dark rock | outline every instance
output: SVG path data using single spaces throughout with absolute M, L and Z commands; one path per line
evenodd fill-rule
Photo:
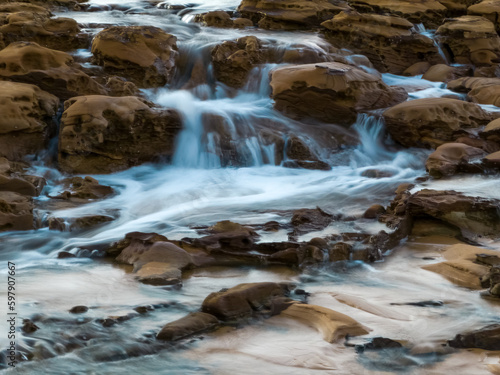
M 218 319 L 213 315 L 202 312 L 194 312 L 180 319 L 165 325 L 156 337 L 158 340 L 169 341 L 174 341 L 215 329 L 219 324 Z
M 87 306 L 79 305 L 77 306 L 75 306 L 68 311 L 71 313 L 78 314 L 87 312 L 88 311 L 88 307 Z
M 28 319 L 24 319 L 23 322 L 22 331 L 25 333 L 29 334 L 34 332 L 38 330 L 39 328 L 37 325 L 30 320 Z
M 493 324 L 483 328 L 467 333 L 462 334 L 458 334 L 453 340 L 448 341 L 448 343 L 451 347 L 458 348 L 476 348 L 488 350 L 500 350 L 500 324 Z
M 391 339 L 380 337 L 376 337 L 371 340 L 371 342 L 361 345 L 357 345 L 356 344 L 355 349 L 358 353 L 362 353 L 366 350 L 378 350 L 385 349 L 402 348 L 402 344 L 398 342 Z
M 294 230 L 297 234 L 308 233 L 306 232 L 317 231 L 326 228 L 334 219 L 333 215 L 326 213 L 318 207 L 315 209 L 302 209 L 294 211 L 293 218 L 292 216 L 291 222 L 294 228 Z

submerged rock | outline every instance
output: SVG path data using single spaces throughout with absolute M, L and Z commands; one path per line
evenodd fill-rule
M 375 337 L 368 343 L 360 345 L 355 345 L 355 349 L 357 353 L 363 352 L 366 350 L 379 350 L 384 349 L 403 348 L 402 344 L 394 340 L 382 337 Z
M 370 74 L 358 68 L 344 64 L 331 62 L 332 63 L 323 63 L 288 66 L 276 69 L 271 74 L 272 97 L 275 101 L 275 108 L 286 115 L 296 119 L 307 118 L 313 118 L 325 122 L 348 126 L 356 122 L 357 113 L 375 109 L 389 107 L 405 100 L 407 95 L 404 90 L 390 87 L 383 83 L 379 76 Z
M 493 324 L 483 328 L 467 333 L 462 334 L 458 334 L 453 340 L 448 341 L 448 343 L 451 347 L 458 348 L 476 348 L 488 350 L 500 350 L 500 324 Z

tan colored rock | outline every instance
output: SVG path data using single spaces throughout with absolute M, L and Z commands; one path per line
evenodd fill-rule
M 494 64 L 500 53 L 500 38 L 497 34 L 494 24 L 485 18 L 476 16 L 463 16 L 457 18 L 449 19 L 441 26 L 436 30 L 436 36 L 443 49 L 449 56 L 450 61 L 462 64 L 473 64 L 477 66 L 491 65 Z
M 365 55 L 380 72 L 388 72 L 396 74 L 401 74 L 410 66 L 415 63 L 425 61 L 435 65 L 444 62 L 433 40 L 428 37 L 418 33 L 413 28 L 413 24 L 405 19 L 400 17 L 369 14 L 362 14 L 355 12 L 341 12 L 330 20 L 323 22 L 322 26 L 326 29 L 325 36 L 332 45 L 339 48 L 348 48 L 354 52 Z
M 195 312 L 173 322 L 167 323 L 156 336 L 157 340 L 170 341 L 176 341 L 193 335 L 202 333 L 217 327 L 219 323 L 217 318 L 212 315 L 201 312 Z
M 92 200 L 102 199 L 110 196 L 114 194 L 114 190 L 110 186 L 102 185 L 94 178 L 89 176 L 83 177 L 72 177 L 64 179 L 62 183 L 64 191 L 57 196 L 52 197 L 56 199 L 77 200 L 78 202 Z
M 444 261 L 439 263 L 432 264 L 424 266 L 422 268 L 439 274 L 457 285 L 473 289 L 482 289 L 480 278 L 488 273 L 490 267 L 486 265 L 476 263 L 476 254 L 485 254 L 493 256 L 498 255 L 498 251 L 462 244 L 457 244 L 447 248 L 442 254 Z
M 350 0 L 350 5 L 362 13 L 380 13 L 403 17 L 413 23 L 423 23 L 426 27 L 434 29 L 441 25 L 443 20 L 448 12 L 447 8 L 437 0 L 401 0 L 397 1 L 389 0 Z
M 490 104 L 500 106 L 500 78 L 465 77 L 450 81 L 447 86 L 451 90 L 461 92 L 467 92 L 467 95 L 470 100 L 476 103 L 483 104 Z
M 406 69 L 403 73 L 404 76 L 410 76 L 423 75 L 431 66 L 431 64 L 425 61 L 421 61 L 423 62 L 418 62 L 412 65 Z
M 0 191 L 0 232 L 14 230 L 29 230 L 34 228 L 33 205 L 32 198 L 13 192 L 7 191 Z
M 89 0 L 19 0 L 15 1 L 11 0 L 0 0 L 0 4 L 4 4 L 9 5 L 13 3 L 18 4 L 22 3 L 23 5 L 27 3 L 30 5 L 35 5 L 40 7 L 47 8 L 53 10 L 62 10 L 62 9 L 79 11 L 77 10 L 83 10 L 85 3 Z
M 435 148 L 447 142 L 453 142 L 464 133 L 467 129 L 480 127 L 485 125 L 493 119 L 493 115 L 483 110 L 476 104 L 449 98 L 428 98 L 408 101 L 397 105 L 387 110 L 383 114 L 388 132 L 398 143 L 408 147 L 418 147 Z
M 334 15 L 343 10 L 350 9 L 346 1 L 340 0 L 334 0 L 330 1 L 324 0 L 313 0 L 309 1 L 301 0 L 293 0 L 289 1 L 277 0 L 242 0 L 238 8 L 238 12 L 245 18 L 249 18 L 261 28 L 270 29 L 284 29 L 291 30 L 305 28 L 317 27 L 322 22 L 330 18 Z
M 374 109 L 389 107 L 406 99 L 406 92 L 388 86 L 377 76 L 367 73 L 360 69 L 340 63 L 320 63 L 281 67 L 271 72 L 271 79 L 272 97 L 275 101 L 275 108 L 288 116 L 295 118 L 311 117 L 326 122 L 344 125 L 350 125 L 356 121 L 357 113 Z
M 483 158 L 483 163 L 488 167 L 500 168 L 500 151 L 498 151 L 493 153 L 492 153 Z
M 0 155 L 12 160 L 18 160 L 29 154 L 35 153 L 45 148 L 50 137 L 54 135 L 56 130 L 55 119 L 59 104 L 59 100 L 54 96 L 44 91 L 33 85 L 12 82 L 0 81 Z
M 480 164 L 471 165 L 472 162 L 481 160 L 481 158 L 485 156 L 486 153 L 481 149 L 469 146 L 462 143 L 447 143 L 438 147 L 428 158 L 426 162 L 426 169 L 430 175 L 436 178 L 451 176 L 459 172 L 465 172 L 474 171 L 479 172 L 481 171 Z
M 289 318 L 295 319 L 304 324 L 316 329 L 322 333 L 324 340 L 330 343 L 336 342 L 347 336 L 357 336 L 364 335 L 369 333 L 369 329 L 365 327 L 355 320 L 348 316 L 327 308 L 315 305 L 295 303 L 283 311 L 280 315 Z
M 59 141 L 59 166 L 62 170 L 77 173 L 110 173 L 143 163 L 153 161 L 160 158 L 167 158 L 173 155 L 175 138 L 181 127 L 180 118 L 176 111 L 154 109 L 149 107 L 145 102 L 136 97 L 108 97 L 96 95 L 75 97 L 65 102 L 65 110 L 62 116 Z
M 423 74 L 422 79 L 435 82 L 448 82 L 454 80 L 458 78 L 472 75 L 472 67 L 468 66 L 458 66 L 460 67 L 449 66 L 445 64 L 438 64 L 433 66 L 432 66 Z
M 481 16 L 485 18 L 494 23 L 498 31 L 500 27 L 499 15 L 500 15 L 500 0 L 484 0 L 476 4 L 474 4 L 467 8 L 467 14 L 474 16 Z
M 62 99 L 67 99 L 74 96 L 86 94 L 105 94 L 106 90 L 86 74 L 80 70 L 78 65 L 74 63 L 73 58 L 67 53 L 46 48 L 31 42 L 17 42 L 11 44 L 4 49 L 0 51 L 0 78 L 17 82 L 30 83 L 38 86 L 42 89 L 53 94 Z
M 205 25 L 210 27 L 229 28 L 233 28 L 233 21 L 230 16 L 228 12 L 222 11 L 212 11 L 206 13 L 197 15 L 195 18 L 195 22 L 199 22 Z
M 92 44 L 92 51 L 95 63 L 104 67 L 105 71 L 129 79 L 140 87 L 157 87 L 165 85 L 173 75 L 175 68 L 175 62 L 178 55 L 176 37 L 156 27 L 150 26 L 113 26 L 98 33 Z

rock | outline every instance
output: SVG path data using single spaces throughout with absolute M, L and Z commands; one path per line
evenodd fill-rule
M 351 260 L 351 256 L 353 249 L 352 245 L 343 242 L 339 242 L 334 245 L 328 250 L 329 256 L 329 262 L 346 261 Z
M 483 248 L 462 244 L 457 244 L 447 248 L 442 254 L 444 261 L 437 263 L 426 265 L 421 268 L 437 273 L 454 283 L 460 286 L 472 289 L 481 289 L 489 285 L 482 285 L 480 280 L 489 273 L 490 266 L 485 264 L 477 263 L 477 254 L 485 254 L 491 256 L 495 256 L 499 253 L 494 250 L 488 250 Z
M 64 171 L 74 173 L 88 173 L 95 174 L 116 172 L 143 163 L 173 156 L 175 138 L 181 127 L 181 120 L 176 111 L 153 109 L 136 97 L 79 96 L 66 102 L 60 128 L 59 149 L 59 167 Z
M 368 343 L 360 345 L 356 345 L 355 348 L 356 352 L 361 353 L 367 350 L 393 349 L 394 348 L 403 348 L 402 344 L 398 342 L 391 339 L 380 337 L 375 337 Z
M 377 76 L 367 73 L 360 69 L 340 63 L 321 63 L 319 64 L 311 64 L 288 66 L 276 69 L 271 74 L 272 97 L 275 101 L 275 108 L 291 118 L 298 118 L 311 117 L 326 122 L 335 123 L 341 125 L 351 125 L 356 121 L 357 113 L 374 109 L 388 107 L 404 101 L 408 95 L 403 90 L 389 87 Z
M 23 322 L 22 331 L 27 334 L 30 334 L 36 332 L 39 328 L 37 325 L 30 320 L 28 319 L 24 319 Z
M 77 306 L 75 306 L 69 310 L 69 312 L 75 314 L 79 314 L 84 313 L 88 311 L 88 307 L 87 306 L 79 305 Z
M 21 195 L 20 194 L 8 191 L 0 191 L 0 231 L 21 230 L 29 230 L 34 228 L 33 205 L 32 198 Z
M 499 151 L 492 153 L 484 157 L 483 162 L 484 165 L 489 168 L 496 168 L 496 169 L 500 168 L 500 151 Z
M 284 2 L 279 0 L 242 0 L 237 10 L 242 17 L 251 19 L 254 23 L 258 23 L 260 28 L 269 29 L 281 29 L 290 30 L 317 27 L 324 21 L 330 18 L 342 10 L 350 9 L 346 1 L 340 0 L 314 0 L 308 1 L 300 0 L 296 0 Z
M 218 319 L 213 315 L 202 312 L 194 312 L 180 319 L 165 325 L 156 337 L 158 340 L 169 341 L 176 341 L 190 336 L 200 334 L 215 329 L 219 324 Z
M 379 72 L 387 72 L 395 74 L 402 74 L 410 65 L 423 61 L 433 64 L 438 64 L 444 62 L 433 40 L 415 31 L 412 23 L 400 17 L 369 14 L 362 14 L 355 12 L 342 12 L 331 19 L 322 23 L 327 40 L 337 48 L 347 48 L 353 52 L 365 55 Z
M 202 304 L 202 311 L 213 315 L 223 321 L 229 321 L 249 317 L 254 313 L 274 315 L 281 313 L 282 304 L 281 297 L 287 296 L 289 289 L 287 285 L 268 282 L 257 283 L 241 284 L 232 288 L 213 293 L 206 297 Z
M 327 227 L 333 220 L 333 215 L 326 213 L 318 207 L 314 209 L 302 209 L 294 211 L 291 221 L 294 228 L 294 232 L 298 234 L 309 233 L 307 232 L 318 231 Z
M 448 82 L 454 80 L 458 78 L 472 75 L 472 68 L 469 66 L 450 66 L 443 64 L 438 64 L 430 67 L 421 78 L 424 79 L 435 82 Z
M 500 14 L 500 0 L 484 0 L 472 5 L 467 8 L 467 14 L 474 16 L 481 16 L 487 19 L 493 23 L 498 31 L 500 28 L 499 16 Z
M 224 252 L 247 252 L 252 248 L 258 235 L 255 231 L 250 228 L 228 221 L 222 221 L 208 229 L 212 234 L 199 238 L 193 240 L 193 245 L 206 249 L 210 253 L 218 253 L 220 249 Z
M 116 257 L 120 255 L 122 251 L 128 247 L 132 247 L 127 251 L 132 254 L 137 254 L 139 255 L 143 253 L 147 250 L 156 242 L 162 241 L 163 242 L 168 241 L 167 237 L 154 233 L 132 232 L 126 234 L 124 239 L 112 244 L 106 251 L 110 256 Z
M 463 195 L 454 191 L 439 191 L 424 189 L 412 195 L 408 200 L 408 208 L 410 215 L 414 217 L 425 216 L 430 216 L 460 228 L 464 237 L 469 238 L 474 238 L 477 236 L 490 236 L 494 238 L 500 234 L 500 201 L 493 199 L 486 199 L 478 197 L 472 197 Z
M 141 266 L 135 273 L 137 280 L 145 284 L 158 286 L 171 285 L 182 285 L 182 273 L 180 269 L 173 267 L 170 263 L 151 261 L 153 262 L 148 262 Z
M 140 242 L 132 244 L 122 250 L 120 254 L 116 259 L 119 263 L 133 264 L 137 269 L 150 262 L 160 262 L 170 264 L 171 268 L 185 269 L 192 264 L 192 258 L 186 251 L 175 245 L 169 242 L 161 241 L 156 241 L 149 245 L 143 242 L 143 246 L 138 246 Z
M 231 87 L 240 88 L 246 83 L 248 76 L 250 72 L 256 64 L 260 64 L 266 62 L 266 52 L 262 48 L 261 41 L 257 38 L 253 36 L 246 36 L 233 41 L 226 41 L 214 47 L 211 54 L 215 77 L 219 81 Z
M 285 151 L 287 158 L 292 159 L 284 162 L 283 166 L 290 168 L 301 168 L 310 169 L 327 170 L 331 170 L 331 166 L 328 164 L 319 160 L 317 156 L 312 152 L 313 147 L 309 147 L 303 140 L 296 136 L 292 136 L 287 139 L 285 147 Z
M 418 147 L 435 148 L 445 143 L 454 141 L 460 136 L 466 134 L 467 129 L 483 126 L 492 120 L 493 115 L 485 111 L 476 104 L 449 98 L 428 98 L 408 101 L 397 105 L 387 110 L 383 114 L 388 132 L 395 141 L 407 147 Z
M 363 215 L 364 218 L 370 219 L 374 219 L 378 217 L 381 214 L 385 213 L 385 209 L 382 205 L 378 204 L 374 204 L 367 209 Z
M 447 8 L 438 1 L 436 0 L 401 0 L 396 2 L 389 0 L 351 0 L 350 5 L 354 8 L 362 13 L 370 13 L 389 14 L 395 16 L 399 16 L 404 18 L 415 24 L 423 23 L 428 28 L 434 29 L 441 25 L 443 19 L 448 12 Z
M 87 229 L 99 225 L 115 220 L 115 218 L 111 216 L 105 215 L 85 215 L 87 216 L 78 217 L 70 220 L 70 231 Z
M 488 297 L 492 297 L 499 298 L 500 296 L 500 258 L 496 257 L 490 255 L 489 258 L 494 259 L 497 263 L 492 266 L 487 274 L 481 277 L 480 281 L 482 287 L 489 288 L 488 292 L 482 296 Z M 478 259 L 480 256 L 485 254 L 478 254 Z M 479 259 L 475 260 L 478 261 Z
M 69 252 L 63 251 L 62 251 L 58 253 L 58 257 L 56 258 L 60 259 L 75 258 L 76 256 L 76 255 Z M 56 228 L 52 228 L 50 224 L 50 217 L 49 219 L 49 229 L 54 229 L 63 231 L 64 230 L 64 226 L 59 229 L 61 227 Z
M 500 350 L 500 324 L 492 324 L 480 329 L 467 333 L 462 334 L 458 334 L 453 340 L 448 341 L 448 343 L 451 347 L 458 348 L 477 348 L 487 350 Z
M 205 25 L 210 27 L 229 28 L 233 27 L 233 21 L 230 16 L 228 12 L 222 11 L 212 11 L 206 13 L 197 15 L 195 18 L 195 22 L 199 22 Z
M 490 104 L 500 106 L 500 78 L 465 77 L 447 83 L 450 90 L 461 92 L 467 92 L 467 96 L 470 101 L 481 104 Z
M 104 67 L 107 72 L 125 77 L 140 87 L 160 87 L 169 82 L 175 69 L 175 61 L 178 55 L 176 37 L 156 27 L 150 26 L 113 26 L 98 33 L 92 44 L 92 51 L 95 63 Z
M 71 56 L 67 53 L 46 48 L 32 42 L 17 42 L 12 44 L 0 51 L 0 78 L 12 81 L 33 84 L 38 86 L 42 89 L 62 99 L 67 99 L 74 96 L 89 94 L 106 94 L 106 89 L 100 85 L 80 69 Z
M 500 37 L 497 35 L 494 24 L 485 18 L 476 16 L 464 16 L 456 18 L 447 19 L 445 23 L 438 28 L 436 32 L 436 38 L 441 45 L 444 51 L 449 57 L 449 61 L 461 64 L 473 64 L 477 66 L 492 65 L 500 52 Z
M 20 160 L 26 155 L 35 153 L 45 148 L 51 136 L 54 135 L 56 128 L 55 119 L 59 103 L 57 98 L 33 85 L 18 83 L 0 81 L 0 133 L 0 155 L 11 160 Z
M 404 76 L 410 76 L 423 75 L 431 66 L 431 64 L 425 61 L 421 61 L 423 62 L 418 62 L 412 65 L 406 69 L 403 73 Z
M 11 176 L 0 174 L 0 191 L 10 191 L 18 193 L 22 195 L 35 196 L 39 196 L 41 189 L 39 190 L 35 185 L 28 181 L 24 178 L 15 176 Z
M 282 312 L 279 316 L 295 319 L 302 323 L 314 328 L 321 332 L 325 341 L 332 343 L 338 341 L 347 336 L 357 336 L 369 333 L 368 329 L 353 319 L 348 316 L 324 307 L 306 304 L 294 303 Z
M 0 31 L 6 44 L 21 41 L 32 41 L 43 45 L 46 47 L 66 51 L 81 48 L 88 48 L 90 40 L 90 35 L 82 33 L 77 23 L 74 19 L 63 17 L 51 18 L 51 14 L 46 8 L 32 4 L 16 3 L 9 3 L 5 4 L 0 4 Z
M 72 177 L 64 179 L 62 182 L 64 189 L 68 189 L 61 194 L 53 198 L 65 199 L 93 200 L 106 198 L 114 194 L 113 188 L 105 185 L 101 185 L 95 178 L 88 176 L 84 177 Z
M 107 81 L 105 86 L 109 91 L 109 96 L 137 96 L 141 93 L 135 84 L 124 79 L 120 77 L 112 76 Z
M 233 27 L 236 28 L 243 29 L 248 27 L 252 27 L 254 26 L 252 21 L 248 19 L 244 18 L 237 18 L 233 20 Z
M 496 119 L 488 123 L 488 124 L 479 135 L 483 139 L 484 139 L 488 142 L 493 142 L 496 146 L 497 147 L 493 150 L 488 150 L 489 152 L 496 151 L 497 151 L 499 146 L 500 146 L 500 119 Z
M 481 167 L 479 163 L 473 164 L 482 159 L 486 154 L 483 150 L 460 143 L 447 143 L 438 147 L 428 158 L 426 162 L 426 169 L 431 176 L 438 178 L 449 176 L 462 172 L 481 172 Z

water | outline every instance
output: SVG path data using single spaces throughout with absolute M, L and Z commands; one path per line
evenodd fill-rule
M 244 224 L 261 224 L 274 220 L 287 225 L 294 209 L 320 207 L 328 212 L 356 220 L 336 221 L 324 230 L 302 236 L 301 240 L 344 232 L 376 233 L 385 226 L 360 218 L 367 207 L 375 203 L 388 205 L 398 185 L 424 175 L 424 163 L 429 151 L 399 148 L 387 136 L 379 112 L 360 114 L 351 129 L 294 121 L 274 111 L 269 94 L 268 73 L 278 65 L 269 63 L 255 68 L 247 85 L 237 92 L 215 82 L 209 58 L 210 49 L 219 42 L 254 34 L 278 52 L 300 45 L 332 59 L 328 44 L 316 33 L 204 28 L 189 22 L 197 12 L 219 9 L 235 10 L 238 1 L 205 1 L 191 5 L 179 13 L 145 1 L 90 1 L 102 11 L 63 13 L 83 24 L 93 34 L 107 25 L 155 25 L 177 36 L 180 52 L 189 62 L 168 87 L 142 91 L 147 98 L 161 106 L 178 110 L 185 126 L 178 139 L 172 164 L 146 164 L 110 175 L 94 176 L 103 184 L 112 186 L 118 194 L 104 200 L 70 208 L 39 209 L 39 216 L 46 219 L 50 215 L 67 220 L 89 214 L 112 214 L 116 220 L 83 232 L 57 232 L 43 228 L 35 231 L 0 233 L 0 259 L 18 264 L 19 317 L 36 319 L 40 330 L 19 340 L 20 351 L 35 357 L 4 373 L 41 374 L 121 374 L 125 373 L 200 374 L 314 374 L 321 373 L 352 374 L 402 373 L 409 374 L 450 373 L 461 360 L 439 348 L 442 342 L 465 329 L 483 326 L 493 319 L 498 307 L 480 298 L 478 293 L 459 288 L 439 276 L 421 269 L 426 257 L 437 257 L 455 238 L 412 239 L 383 262 L 371 265 L 355 262 L 315 267 L 301 272 L 283 267 L 213 267 L 186 272 L 181 289 L 166 289 L 137 283 L 129 268 L 86 257 L 57 259 L 60 250 L 82 255 L 82 248 L 97 249 L 133 231 L 157 232 L 173 240 L 200 235 L 194 228 L 227 219 Z M 209 293 L 244 282 L 291 281 L 312 294 L 308 302 L 328 307 L 357 319 L 372 330 L 368 337 L 382 336 L 407 341 L 413 349 L 391 358 L 369 354 L 357 355 L 352 348 L 325 342 L 317 331 L 279 316 L 236 330 L 229 329 L 173 348 L 157 344 L 153 336 L 163 325 L 197 309 Z M 466 194 L 500 198 L 494 177 L 471 176 L 419 184 L 416 188 L 456 189 L 457 183 Z M 331 171 L 284 168 L 287 157 L 282 148 L 293 137 L 298 137 L 311 148 L 316 157 L 332 165 Z M 382 77 L 387 84 L 403 87 L 410 93 L 409 99 L 450 95 L 444 84 L 386 74 Z M 42 204 L 62 190 L 59 172 L 42 163 L 35 163 L 32 173 L 48 176 L 48 185 L 38 200 Z M 444 306 L 426 308 L 392 304 L 424 300 L 444 300 Z M 262 242 L 288 240 L 285 229 L 274 233 L 260 232 Z M 189 86 L 191 72 L 197 60 L 204 68 L 203 80 Z M 131 318 L 111 327 L 104 327 L 96 320 L 123 315 Z M 472 365 L 476 357 L 458 371 L 464 374 L 481 374 L 484 368 Z M 74 305 L 89 305 L 90 311 L 81 317 L 67 312 Z M 145 315 L 135 314 L 134 307 L 154 305 L 155 310 Z M 271 130 L 276 134 L 273 142 L 266 141 L 265 132 Z M 348 61 L 363 61 L 342 50 Z M 87 59 L 89 51 L 78 50 L 77 57 Z M 368 178 L 374 170 L 380 172 L 381 178 Z M 6 347 L 6 337 L 0 336 L 0 347 Z M 207 126 L 207 118 L 216 119 L 214 126 Z M 331 137 L 350 140 L 345 142 L 333 142 Z

